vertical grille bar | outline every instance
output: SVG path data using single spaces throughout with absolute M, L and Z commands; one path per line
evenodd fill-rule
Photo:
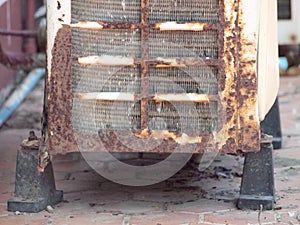
M 218 87 L 218 92 L 224 91 L 225 87 L 225 82 L 219 82 L 224 79 L 225 81 L 225 75 L 226 77 L 225 70 L 225 66 L 226 66 L 222 58 L 223 58 L 225 50 L 224 49 L 224 31 L 225 17 L 224 12 L 225 14 L 224 4 L 224 0 L 220 0 L 218 1 L 219 7 L 218 21 L 220 25 L 218 27 L 218 58 L 219 64 L 217 73 Z M 224 121 L 225 114 L 221 111 L 222 109 L 222 104 L 220 100 L 218 103 L 218 121 L 217 126 L 219 130 L 222 126 Z
M 146 62 L 149 57 L 149 35 L 150 31 L 149 24 L 149 1 L 147 0 L 141 0 L 141 22 L 142 26 L 141 31 L 141 57 L 142 61 L 141 66 L 141 93 L 142 97 L 141 104 L 141 129 L 147 129 L 148 127 L 148 109 L 149 107 L 147 98 L 149 93 L 149 70 L 147 62 Z
M 225 73 L 225 67 L 224 62 L 222 59 L 222 58 L 224 55 L 224 27 L 221 25 L 219 26 L 218 27 L 218 59 L 220 63 L 217 75 L 217 79 L 220 80 L 222 75 L 223 77 Z M 224 11 L 224 0 L 219 0 L 219 24 L 224 24 L 225 24 Z M 219 91 L 225 90 L 224 89 L 224 82 L 218 82 L 219 87 Z

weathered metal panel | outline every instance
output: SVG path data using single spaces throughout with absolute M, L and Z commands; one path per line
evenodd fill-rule
M 260 21 L 259 32 L 258 59 L 257 57 L 258 65 L 258 98 L 259 117 L 261 121 L 262 121 L 267 113 L 273 105 L 278 92 L 279 86 L 279 75 L 278 58 L 277 17 L 277 3 L 271 0 L 267 0 L 260 3 Z M 272 85 L 270 85 L 270 81 L 272 81 Z
M 238 92 L 239 90 L 239 97 L 238 101 L 240 134 L 239 146 L 244 151 L 253 151 L 256 149 L 260 150 L 260 130 L 258 114 L 258 99 L 257 90 L 258 86 L 257 71 L 257 58 L 258 36 L 260 17 L 260 11 L 259 9 L 260 1 L 256 0 L 251 2 L 245 0 L 241 0 L 239 3 L 239 18 L 238 22 L 239 32 L 239 47 L 238 45 L 239 68 L 238 72 L 239 76 L 238 82 L 239 84 Z
M 238 75 L 237 71 L 238 65 L 238 59 L 236 50 L 238 41 L 237 39 L 238 31 L 236 24 L 238 19 L 238 1 L 226 0 L 221 0 L 220 5 L 221 10 L 220 14 L 221 32 L 219 32 L 219 36 L 222 55 L 222 68 L 219 74 L 219 79 L 218 81 L 220 86 L 219 90 L 219 94 L 221 102 L 220 116 L 223 120 L 221 123 L 221 129 L 213 135 L 217 146 L 218 150 L 228 153 L 235 153 L 238 148 L 238 138 L 239 140 L 238 131 L 239 133 L 238 124 L 238 112 L 237 101 L 238 97 L 237 86 L 237 79 Z

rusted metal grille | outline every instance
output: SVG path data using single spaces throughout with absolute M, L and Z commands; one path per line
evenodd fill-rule
M 74 100 L 73 105 L 73 110 L 74 108 L 72 119 L 73 128 L 88 133 L 92 131 L 96 131 L 99 129 L 105 130 L 106 129 L 121 129 L 136 130 L 140 129 L 140 102 L 133 102 L 111 101 L 100 101 L 88 100 L 82 101 L 78 100 Z
M 217 22 L 219 18 L 219 4 L 218 0 L 204 0 L 200 1 L 182 0 L 172 0 L 168 1 L 154 0 L 150 0 L 149 3 L 150 12 L 149 13 L 150 22 L 161 21 L 170 21 L 193 22 Z
M 150 84 L 149 93 L 152 94 L 161 93 L 165 94 L 170 93 L 190 93 L 207 94 L 216 95 L 218 92 L 218 85 L 216 76 L 218 72 L 216 67 L 208 66 L 194 66 L 179 68 L 157 68 L 153 66 L 149 68 L 149 76 Z
M 97 129 L 123 129 L 134 130 L 138 129 L 163 130 L 190 130 L 209 131 L 217 129 L 218 117 L 218 104 L 214 95 L 218 94 L 218 59 L 220 47 L 218 41 L 218 29 L 182 30 L 161 30 L 157 22 L 163 22 L 176 21 L 180 23 L 189 22 L 200 22 L 214 23 L 219 20 L 219 0 L 196 1 L 188 0 L 162 1 L 126 1 L 73 0 L 71 4 L 72 8 L 72 23 L 94 21 L 102 25 L 104 29 L 94 29 L 72 28 L 72 87 L 75 94 L 89 93 L 95 96 L 101 96 L 94 93 L 106 93 L 107 95 L 135 93 L 134 99 L 107 99 L 99 97 L 92 99 L 77 98 L 73 103 L 73 118 L 72 122 L 74 129 L 87 130 L 96 124 Z M 208 102 L 194 102 L 188 99 L 182 100 L 156 102 L 152 99 L 158 94 L 184 94 L 189 93 L 208 96 Z M 80 57 L 104 57 L 102 56 L 118 57 L 108 62 L 89 62 L 84 65 L 78 61 Z M 119 57 L 133 59 L 130 65 L 120 65 Z M 86 109 L 93 110 L 92 116 L 86 116 Z M 172 59 L 179 59 L 178 65 L 172 65 Z M 207 66 L 205 60 L 216 60 L 210 62 L 211 66 Z M 192 59 L 187 62 L 183 59 Z
M 133 66 L 119 67 L 104 66 L 100 67 L 95 65 L 91 65 L 83 66 L 77 63 L 73 63 L 72 69 L 73 67 L 72 77 L 73 75 L 72 84 L 72 88 L 74 93 L 78 93 L 85 92 L 83 93 L 94 92 L 121 92 L 140 93 L 140 65 Z
M 178 131 L 185 130 L 206 131 L 211 131 L 217 128 L 217 120 L 218 115 L 217 110 L 217 102 L 205 103 L 196 103 L 192 105 L 191 104 L 178 102 L 173 103 L 167 102 L 163 102 L 157 103 L 153 101 L 149 101 L 149 128 L 152 130 L 165 130 Z
M 72 56 L 75 57 L 97 55 L 127 56 L 140 57 L 141 35 L 138 30 L 125 30 L 121 29 L 115 30 L 87 30 L 74 28 L 72 31 Z
M 202 31 L 198 32 L 192 31 L 166 31 L 164 32 L 155 30 L 151 30 L 149 37 L 149 51 L 150 57 L 178 57 L 182 58 L 186 57 L 201 58 L 211 58 L 216 59 L 218 56 L 218 47 L 217 43 L 218 35 L 217 31 L 213 30 L 209 31 Z
M 112 0 L 108 1 L 104 0 L 77 0 L 72 2 L 72 22 L 85 21 L 130 21 L 139 22 L 141 17 L 140 8 L 142 3 L 138 0 Z

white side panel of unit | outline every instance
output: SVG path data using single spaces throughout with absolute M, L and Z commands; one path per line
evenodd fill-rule
M 246 1 L 248 0 L 244 0 L 239 4 L 242 4 L 242 10 L 243 14 L 239 15 L 243 19 L 239 19 L 245 23 L 246 24 L 242 24 L 243 28 L 243 37 L 241 38 L 247 39 L 248 42 L 257 43 L 258 39 L 257 35 L 259 30 L 259 15 L 260 1 L 258 0 Z M 251 59 L 256 58 L 256 56 L 250 56 Z
M 300 44 L 300 1 L 298 0 L 291 0 L 291 17 L 293 17 L 289 20 L 279 20 L 278 23 L 278 41 L 280 45 L 287 44 Z
M 260 16 L 259 42 L 258 53 L 258 91 L 259 117 L 260 121 L 264 120 L 266 115 L 272 106 L 276 98 L 278 92 L 279 86 L 279 79 L 278 56 L 278 50 L 277 27 L 277 2 L 273 0 L 265 0 L 261 1 Z

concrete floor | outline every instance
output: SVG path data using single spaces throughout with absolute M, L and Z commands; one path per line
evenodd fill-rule
M 92 170 L 79 153 L 74 153 L 63 156 L 59 155 L 55 156 L 53 160 L 57 189 L 64 191 L 64 201 L 54 207 L 53 212 L 43 211 L 39 213 L 15 213 L 7 211 L 7 200 L 13 196 L 14 191 L 16 152 L 21 141 L 27 138 L 29 129 L 34 129 L 39 134 L 39 119 L 42 108 L 42 82 L 31 94 L 13 116 L 0 131 L 0 225 L 7 225 L 32 225 L 36 224 L 59 225 L 69 224 L 76 225 L 88 224 L 113 225 L 161 225 L 232 224 L 236 225 L 251 224 L 264 224 L 293 225 L 300 224 L 300 117 L 298 113 L 300 109 L 300 77 L 282 77 L 279 98 L 283 139 L 283 149 L 274 151 L 275 167 L 276 205 L 275 210 L 267 211 L 245 211 L 237 210 L 235 205 L 239 190 L 242 172 L 243 158 L 238 156 L 218 155 L 213 162 L 205 171 L 199 172 L 195 164 L 189 164 L 177 174 L 165 181 L 154 185 L 143 187 L 129 187 L 116 184 L 105 179 Z

